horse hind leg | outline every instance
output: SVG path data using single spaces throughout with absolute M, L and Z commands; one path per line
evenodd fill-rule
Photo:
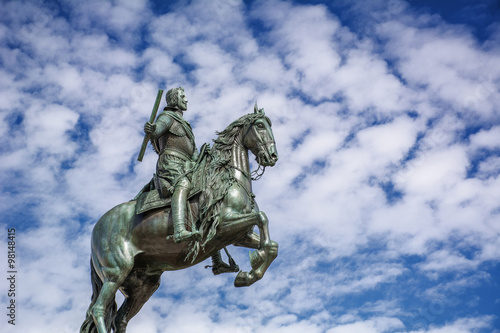
M 104 278 L 102 287 L 94 304 L 89 310 L 89 311 L 93 318 L 98 333 L 111 333 L 111 326 L 114 325 L 114 314 L 116 314 L 116 308 L 114 308 L 113 314 L 107 313 L 109 307 L 114 301 L 116 293 L 121 285 L 125 280 L 133 266 L 133 257 L 131 253 L 126 255 L 117 255 L 106 258 L 106 266 L 102 266 L 96 267 L 96 270 L 101 271 Z
M 161 274 L 155 275 L 148 275 L 139 272 L 135 272 L 130 275 L 124 283 L 123 290 L 125 290 L 127 295 L 122 305 L 118 311 L 115 321 L 116 330 L 115 333 L 125 333 L 127 325 L 131 318 L 135 316 L 142 307 L 158 288 L 160 285 L 160 280 Z
M 91 275 L 92 289 L 92 296 L 91 303 L 87 311 L 87 315 L 85 320 L 81 326 L 80 333 L 92 333 L 96 330 L 93 316 L 92 315 L 92 309 L 97 300 L 103 284 L 94 267 L 92 260 L 90 260 Z

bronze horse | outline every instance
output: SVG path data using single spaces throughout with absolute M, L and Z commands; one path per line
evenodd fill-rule
M 248 272 L 240 271 L 233 282 L 236 287 L 249 286 L 261 278 L 278 253 L 278 244 L 270 239 L 266 214 L 258 209 L 252 193 L 249 158 L 249 149 L 256 157 L 259 167 L 273 166 L 279 160 L 269 118 L 255 106 L 254 113 L 246 115 L 235 121 L 219 134 L 206 158 L 205 166 L 197 168 L 204 185 L 203 191 L 188 202 L 193 216 L 202 216 L 198 220 L 198 227 L 203 236 L 203 241 L 176 244 L 170 236 L 173 232 L 172 217 L 169 208 L 161 208 L 136 215 L 136 200 L 123 203 L 113 208 L 102 216 L 94 227 L 92 237 L 91 274 L 93 293 L 86 319 L 81 327 L 80 333 L 125 333 L 129 320 L 136 315 L 145 303 L 159 287 L 161 274 L 165 271 L 184 269 L 202 262 L 229 244 L 256 249 L 249 255 L 252 269 Z M 114 296 L 119 289 L 126 298 L 118 311 Z M 258 227 L 259 234 L 253 232 L 254 225 Z M 203 216 L 206 224 L 200 224 Z

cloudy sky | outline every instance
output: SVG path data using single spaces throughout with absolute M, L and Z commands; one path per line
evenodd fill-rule
M 234 275 L 215 276 L 202 264 L 183 271 L 163 273 L 161 287 L 129 325 L 129 333 L 186 332 L 327 332 L 402 332 L 425 333 L 500 332 L 500 9 L 498 1 L 348 1 L 131 1 L 2 1 L 0 5 L 0 231 L 0 263 L 7 276 L 7 229 L 16 228 L 17 314 L 15 327 L 7 323 L 8 286 L 4 276 L 0 284 L 1 332 L 78 332 L 92 293 L 89 273 L 90 235 L 94 222 L 110 208 L 133 197 L 155 172 L 156 154 L 149 148 L 142 164 L 136 161 L 143 137 L 142 126 L 149 116 L 157 91 L 183 85 L 190 103 L 186 118 L 192 123 L 198 146 L 215 138 L 215 131 L 224 129 L 231 121 L 252 110 L 256 100 L 271 119 L 281 160 L 253 185 L 258 204 L 269 215 L 271 236 L 280 244 L 280 254 L 261 281 L 248 288 L 233 288 Z M 239 266 L 249 270 L 248 249 L 229 247 Z

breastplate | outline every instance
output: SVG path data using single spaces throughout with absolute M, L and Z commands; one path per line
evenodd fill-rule
M 166 133 L 158 138 L 158 147 L 161 153 L 166 149 L 170 149 L 179 151 L 187 156 L 192 157 L 194 153 L 195 149 L 192 143 L 189 139 L 181 125 L 174 121 L 170 130 Z

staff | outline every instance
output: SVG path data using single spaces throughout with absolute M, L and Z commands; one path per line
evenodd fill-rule
M 159 89 L 153 109 L 151 114 L 150 121 L 152 123 L 154 123 L 158 109 L 162 97 L 163 91 L 164 90 Z M 146 148 L 150 138 L 150 133 L 146 133 L 144 138 L 140 152 L 138 157 L 138 161 L 142 161 Z

